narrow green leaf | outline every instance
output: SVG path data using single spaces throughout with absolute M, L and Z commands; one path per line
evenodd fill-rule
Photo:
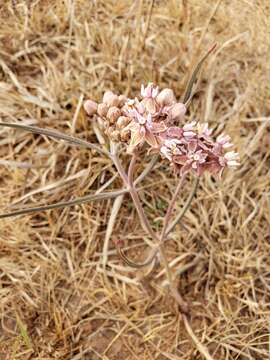
M 165 237 L 166 236 L 170 235 L 169 234 L 181 220 L 189 208 L 194 197 L 196 193 L 199 183 L 200 178 L 198 177 L 196 177 L 193 187 L 189 195 L 189 196 L 180 212 L 176 217 L 172 223 L 168 226 Z
M 37 134 L 43 135 L 57 139 L 66 141 L 68 143 L 72 144 L 97 151 L 107 156 L 111 155 L 105 150 L 96 145 L 84 140 L 79 139 L 68 135 L 63 134 L 53 130 L 40 128 L 38 127 L 20 124 L 18 123 L 4 123 L 0 122 L 0 126 L 5 127 L 13 128 L 26 131 Z
M 20 319 L 18 315 L 17 316 L 17 324 L 19 328 L 20 332 L 20 334 L 24 342 L 28 349 L 32 349 L 32 345 L 31 340 L 27 332 L 27 330 L 26 328 Z
M 112 198 L 128 193 L 128 189 L 121 189 L 115 191 L 102 193 L 98 194 L 93 194 L 71 200 L 52 204 L 43 206 L 33 207 L 22 209 L 7 213 L 0 214 L 0 219 L 2 219 L 22 215 L 49 210 L 56 209 L 64 208 L 70 206 L 79 205 L 84 203 Z M 152 169 L 155 164 L 157 160 L 158 156 L 154 156 L 144 170 L 135 181 L 134 184 L 136 185 L 143 180 Z
M 0 219 L 22 215 L 28 214 L 36 212 L 44 211 L 53 209 L 62 208 L 69 206 L 78 205 L 89 202 L 94 201 L 102 200 L 111 198 L 127 193 L 128 191 L 127 189 L 123 189 L 121 190 L 93 195 L 93 194 L 82 197 L 68 201 L 60 202 L 48 205 L 42 206 L 23 209 L 8 213 L 0 214 Z
M 143 171 L 134 182 L 135 186 L 136 185 L 144 179 L 153 168 L 157 162 L 159 155 L 154 155 L 150 162 L 148 164 Z
M 214 44 L 202 58 L 198 63 L 195 68 L 191 75 L 190 79 L 185 90 L 183 98 L 183 103 L 186 104 L 191 98 L 193 86 L 196 80 L 198 74 L 203 64 L 207 58 L 215 49 L 217 45 L 218 44 Z

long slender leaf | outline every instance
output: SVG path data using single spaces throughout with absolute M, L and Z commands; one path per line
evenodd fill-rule
M 194 182 L 194 184 L 189 196 L 180 212 L 176 217 L 174 221 L 169 225 L 165 234 L 165 236 L 169 236 L 168 235 L 181 220 L 185 214 L 189 207 L 196 193 L 199 183 L 199 177 L 197 177 Z
M 43 206 L 33 207 L 18 210 L 11 212 L 0 214 L 0 219 L 6 218 L 38 212 L 50 210 L 54 209 L 58 209 L 70 206 L 83 204 L 88 202 L 101 200 L 105 199 L 112 198 L 128 193 L 128 189 L 122 189 L 114 191 L 96 194 L 86 195 L 86 196 L 67 201 L 61 202 Z M 157 160 L 157 156 L 155 155 L 145 169 L 135 181 L 134 183 L 137 184 L 144 179 L 151 170 L 155 164 Z
M 184 93 L 183 99 L 183 103 L 186 104 L 191 98 L 193 86 L 196 80 L 198 74 L 203 64 L 209 55 L 213 52 L 217 45 L 218 44 L 214 44 L 202 58 L 198 63 L 195 68 L 193 72 L 187 85 L 186 89 Z
M 153 168 L 154 166 L 157 162 L 159 155 L 155 155 L 149 163 L 145 168 L 142 173 L 138 176 L 139 177 L 135 179 L 134 184 L 136 185 L 144 179 Z
M 83 140 L 67 135 L 60 133 L 56 131 L 44 128 L 34 127 L 36 126 L 25 125 L 17 123 L 4 123 L 0 122 L 0 126 L 5 127 L 13 128 L 26 131 L 37 134 L 43 135 L 61 140 L 63 140 L 71 144 L 77 145 L 86 148 L 91 149 L 110 157 L 110 156 L 109 152 L 103 149 L 98 146 L 87 141 Z
M 121 190 L 120 190 L 98 194 L 93 194 L 78 198 L 68 201 L 60 202 L 44 206 L 35 207 L 27 208 L 8 213 L 0 214 L 0 219 L 17 216 L 18 215 L 23 215 L 31 213 L 49 210 L 53 209 L 62 208 L 69 206 L 78 205 L 89 202 L 94 201 L 102 200 L 111 198 L 127 193 L 128 191 L 127 189 L 123 189 Z
M 108 260 L 108 256 L 109 244 L 114 227 L 124 198 L 124 195 L 120 195 L 115 198 L 114 201 L 111 211 L 110 217 L 108 223 L 107 221 L 107 225 L 103 247 L 102 265 L 103 265 L 105 277 L 106 275 L 106 265 Z

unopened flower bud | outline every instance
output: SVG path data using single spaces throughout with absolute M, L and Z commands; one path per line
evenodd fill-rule
M 103 96 L 103 103 L 107 103 L 107 102 L 111 97 L 112 96 L 115 94 L 111 91 L 106 91 Z
M 105 119 L 102 119 L 105 127 L 106 129 L 110 126 L 109 122 L 107 118 L 103 118 Z
M 173 105 L 176 101 L 173 90 L 168 88 L 165 88 L 160 92 L 156 98 L 156 102 L 157 101 L 159 105 L 164 106 L 168 106 Z
M 180 103 L 177 103 L 173 105 L 171 109 L 171 114 L 172 120 L 177 121 L 182 121 L 186 112 L 186 108 L 184 104 Z
M 103 102 L 106 104 L 110 107 L 115 106 L 119 106 L 119 99 L 117 95 L 110 91 L 106 91 L 104 94 L 103 98 Z
M 111 107 L 110 107 L 107 114 L 107 118 L 108 118 L 111 124 L 115 124 L 115 123 L 120 116 L 121 115 L 121 111 L 115 106 Z
M 111 137 L 112 134 L 115 130 L 116 129 L 112 126 L 108 127 L 105 131 L 105 134 L 109 137 Z
M 156 103 L 155 99 L 151 98 L 146 98 L 142 100 L 142 103 L 147 111 L 152 114 L 156 113 L 158 109 L 157 103 Z
M 129 140 L 130 138 L 131 133 L 130 130 L 126 129 L 123 129 L 121 132 L 121 141 L 125 142 Z
M 118 98 L 119 102 L 119 106 L 122 107 L 126 102 L 128 100 L 126 96 L 124 95 L 120 95 Z
M 87 100 L 86 102 L 85 100 L 83 107 L 84 105 L 84 109 L 89 116 L 91 116 L 95 114 L 96 114 L 98 105 L 97 104 L 95 101 L 91 100 Z
M 120 132 L 117 130 L 115 130 L 111 132 L 110 138 L 114 141 L 119 141 L 120 139 Z
M 117 121 L 116 125 L 118 129 L 122 129 L 128 125 L 130 121 L 130 119 L 128 117 L 124 116 L 120 116 Z
M 104 103 L 102 103 L 98 105 L 97 110 L 98 115 L 102 117 L 106 117 L 108 110 L 108 106 Z

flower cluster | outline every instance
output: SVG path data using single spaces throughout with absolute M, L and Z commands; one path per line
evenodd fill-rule
M 84 108 L 86 112 L 89 116 L 97 116 L 101 120 L 99 123 L 102 127 L 105 133 L 112 141 L 119 142 L 119 141 L 126 142 L 130 141 L 130 131 L 125 127 L 130 123 L 131 119 L 130 117 L 126 116 L 126 112 L 124 110 L 125 105 L 128 99 L 123 95 L 118 96 L 111 91 L 106 91 L 103 96 L 103 101 L 99 104 L 92 100 L 87 100 L 84 104 Z
M 182 175 L 191 170 L 200 176 L 202 174 L 206 171 L 208 171 L 213 174 L 221 174 L 223 170 L 226 166 L 230 167 L 234 167 L 238 166 L 238 154 L 233 151 L 226 152 L 227 149 L 233 145 L 230 142 L 230 137 L 221 135 L 217 137 L 215 142 L 211 136 L 212 130 L 208 128 L 208 123 L 203 124 L 192 122 L 181 127 L 169 127 L 163 135 L 163 142 L 160 151 L 164 158 L 168 159 L 174 167 L 176 171 Z
M 145 88 L 142 84 L 141 91 L 141 101 L 137 98 L 129 99 L 122 95 L 118 96 L 110 91 L 105 92 L 102 103 L 98 104 L 91 100 L 87 100 L 84 105 L 85 110 L 89 116 L 97 115 L 102 121 L 105 133 L 111 140 L 128 144 L 128 152 L 132 152 L 139 147 L 146 143 L 150 146 L 150 149 L 161 154 L 163 158 L 167 158 L 176 172 L 182 175 L 190 171 L 194 172 L 199 176 L 207 171 L 213 174 L 221 174 L 225 167 L 235 167 L 239 165 L 238 160 L 238 154 L 233 151 L 226 151 L 231 145 L 229 136 L 221 135 L 215 140 L 212 137 L 212 130 L 208 128 L 208 123 L 201 124 L 193 122 L 184 125 L 184 117 L 186 112 L 186 108 L 184 104 L 177 102 L 173 91 L 168 88 L 161 91 L 150 82 Z

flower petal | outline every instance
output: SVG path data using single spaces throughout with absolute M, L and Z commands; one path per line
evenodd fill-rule
M 167 134 L 169 137 L 176 138 L 182 138 L 183 134 L 183 130 L 181 128 L 177 127 L 169 127 L 167 130 Z
M 163 121 L 158 123 L 156 122 L 152 122 L 151 127 L 151 129 L 153 133 L 157 133 L 164 132 L 166 129 L 167 128 L 164 122 Z
M 156 138 L 152 132 L 148 131 L 146 131 L 145 138 L 146 142 L 151 146 L 153 147 L 157 147 L 158 145 L 157 139 Z
M 178 164 L 183 165 L 187 163 L 190 167 L 191 161 L 190 163 L 189 159 L 187 155 L 176 155 L 178 156 L 174 156 L 173 161 Z
M 144 139 L 144 135 L 139 132 L 133 132 L 131 135 L 130 146 L 133 147 L 134 147 L 141 143 Z
M 140 126 L 139 124 L 134 122 L 135 121 L 131 121 L 125 128 L 125 129 L 130 130 L 133 132 L 136 132 L 140 130 Z
M 197 148 L 198 142 L 197 140 L 191 140 L 189 141 L 188 142 L 188 151 L 193 152 L 195 152 L 196 148 Z

